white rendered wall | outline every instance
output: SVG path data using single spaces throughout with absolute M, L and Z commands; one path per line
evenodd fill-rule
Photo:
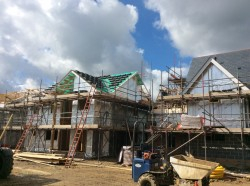
M 197 84 L 195 83 L 193 88 L 191 89 L 190 94 L 198 94 L 207 93 L 210 91 L 220 91 L 232 89 L 236 89 L 238 85 L 236 84 L 222 72 L 219 68 L 212 64 L 212 65 L 209 66 L 205 73 L 198 78 Z

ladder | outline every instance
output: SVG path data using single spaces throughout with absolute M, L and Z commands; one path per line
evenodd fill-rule
M 76 149 L 80 139 L 81 135 L 83 131 L 84 125 L 85 125 L 87 120 L 87 116 L 89 112 L 91 103 L 96 90 L 95 85 L 93 87 L 92 85 L 90 90 L 83 109 L 81 112 L 82 112 L 81 117 L 78 124 L 77 124 L 74 137 L 71 145 L 70 146 L 65 163 L 65 167 L 68 168 L 70 167 L 74 158 Z M 82 122 L 82 126 L 81 124 Z
M 15 148 L 14 153 L 15 154 L 19 149 L 20 151 L 20 148 L 23 143 L 23 142 L 25 139 L 28 133 L 30 128 L 31 128 L 34 118 L 38 115 L 37 114 L 33 114 L 30 118 L 27 124 L 25 125 L 24 130 Z

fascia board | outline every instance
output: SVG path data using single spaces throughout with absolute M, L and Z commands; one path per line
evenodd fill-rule
M 245 86 L 235 77 L 221 65 L 216 61 L 215 61 L 213 58 L 211 62 L 218 68 L 229 78 L 236 84 L 239 84 L 239 87 L 243 88 L 241 89 L 244 90 L 248 90 L 250 89 Z
M 183 94 L 186 94 L 187 92 L 193 85 L 204 71 L 209 65 L 213 59 L 214 58 L 212 58 L 208 60 L 199 71 L 194 77 L 191 81 L 191 83 L 189 83 L 187 87 L 184 89 Z
M 206 64 L 204 64 L 200 71 L 196 74 L 192 80 L 192 83 L 189 83 L 188 86 L 184 89 L 183 94 L 186 94 L 187 92 L 193 85 L 205 70 L 209 65 L 210 64 L 212 63 L 214 65 L 219 69 L 228 77 L 236 84 L 240 83 L 239 84 L 239 85 L 242 89 L 243 90 L 248 90 L 250 89 L 245 86 L 235 77 L 229 72 L 221 65 L 215 60 L 212 58 L 209 60 L 208 60 Z

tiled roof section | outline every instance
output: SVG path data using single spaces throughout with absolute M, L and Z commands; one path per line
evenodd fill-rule
M 119 87 L 129 79 L 131 75 L 135 74 L 135 72 L 129 72 L 127 73 L 120 74 L 116 74 L 105 76 L 101 76 L 98 78 L 102 80 L 102 82 L 107 86 L 104 88 L 108 88 L 106 91 L 106 89 L 103 91 L 108 92 L 114 92 L 116 88 L 118 88 Z
M 131 76 L 135 74 L 137 72 L 129 72 L 120 74 L 116 74 L 104 76 L 97 77 L 75 70 L 74 72 L 76 73 L 82 78 L 91 84 L 96 84 L 96 86 L 98 89 L 108 93 L 116 91 L 114 90 L 119 87 L 128 80 Z
M 75 70 L 74 72 L 80 76 L 82 78 L 91 84 L 96 84 L 96 87 L 100 89 L 104 88 L 105 86 L 99 77 L 97 77 L 90 75 L 86 73 L 85 73 Z
M 237 78 L 238 74 L 239 76 L 239 80 L 249 88 L 250 88 L 250 76 L 248 76 L 248 75 L 250 71 L 250 49 L 245 49 L 247 50 L 236 51 L 225 53 L 217 54 L 206 56 L 194 58 L 190 67 L 187 77 L 187 82 L 193 83 L 192 82 L 192 81 L 194 77 L 201 69 L 206 63 L 206 62 L 212 58 L 213 58 L 222 66 L 235 77 Z

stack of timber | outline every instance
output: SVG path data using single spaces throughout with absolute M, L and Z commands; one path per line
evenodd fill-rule
M 60 154 L 54 154 L 42 153 L 26 152 L 21 152 L 14 154 L 14 158 L 15 158 L 23 160 L 45 163 L 52 163 L 63 164 L 65 161 L 64 155 Z

